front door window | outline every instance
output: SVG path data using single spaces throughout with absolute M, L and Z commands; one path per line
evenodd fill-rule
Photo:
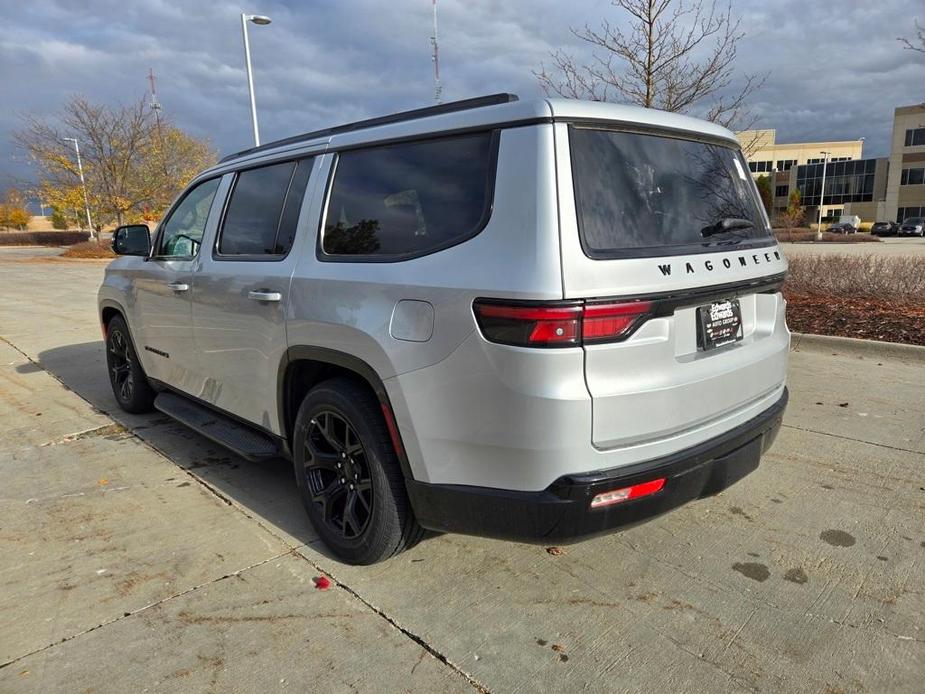
M 197 256 L 212 203 L 221 178 L 214 178 L 200 184 L 188 192 L 181 201 L 172 211 L 162 224 L 155 256 L 163 258 L 191 258 Z

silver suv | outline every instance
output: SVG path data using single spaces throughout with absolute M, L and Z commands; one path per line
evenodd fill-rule
M 132 413 L 158 409 L 251 460 L 290 457 L 305 509 L 322 538 L 343 561 L 372 564 L 416 543 L 426 529 L 550 543 L 587 537 L 647 519 L 723 489 L 754 470 L 777 433 L 787 398 L 785 383 L 789 338 L 780 286 L 787 268 L 733 133 L 705 121 L 637 107 L 556 99 L 525 101 L 502 94 L 432 107 L 302 135 L 233 154 L 192 181 L 151 236 L 146 226 L 119 227 L 113 239 L 118 258 L 109 267 L 98 296 L 110 376 L 118 405 Z

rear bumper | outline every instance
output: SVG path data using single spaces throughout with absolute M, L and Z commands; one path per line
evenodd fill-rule
M 546 489 L 538 492 L 527 492 L 458 485 L 428 484 L 408 479 L 408 493 L 418 521 L 424 527 L 435 531 L 453 532 L 521 541 L 546 543 L 574 541 L 637 524 L 676 508 L 692 500 L 716 494 L 756 469 L 761 455 L 771 446 L 781 425 L 789 394 L 786 389 L 776 403 L 749 421 L 719 436 L 669 456 L 615 469 L 560 477 Z M 590 501 L 596 494 L 666 477 L 665 486 L 658 493 L 592 511 Z

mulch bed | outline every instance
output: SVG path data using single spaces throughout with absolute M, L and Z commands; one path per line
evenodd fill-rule
M 839 298 L 785 291 L 785 296 L 788 302 L 787 313 L 787 322 L 792 331 L 804 333 L 839 336 L 925 346 L 925 302 L 902 302 L 854 297 Z
M 102 243 L 95 241 L 87 241 L 70 246 L 61 256 L 63 258 L 88 259 L 112 259 L 117 257 L 108 244 Z

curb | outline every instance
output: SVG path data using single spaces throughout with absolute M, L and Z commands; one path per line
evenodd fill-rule
M 895 358 L 907 361 L 925 363 L 925 346 L 903 344 L 844 337 L 798 333 L 794 331 L 791 335 L 791 351 L 836 351 L 848 355 L 862 357 Z

